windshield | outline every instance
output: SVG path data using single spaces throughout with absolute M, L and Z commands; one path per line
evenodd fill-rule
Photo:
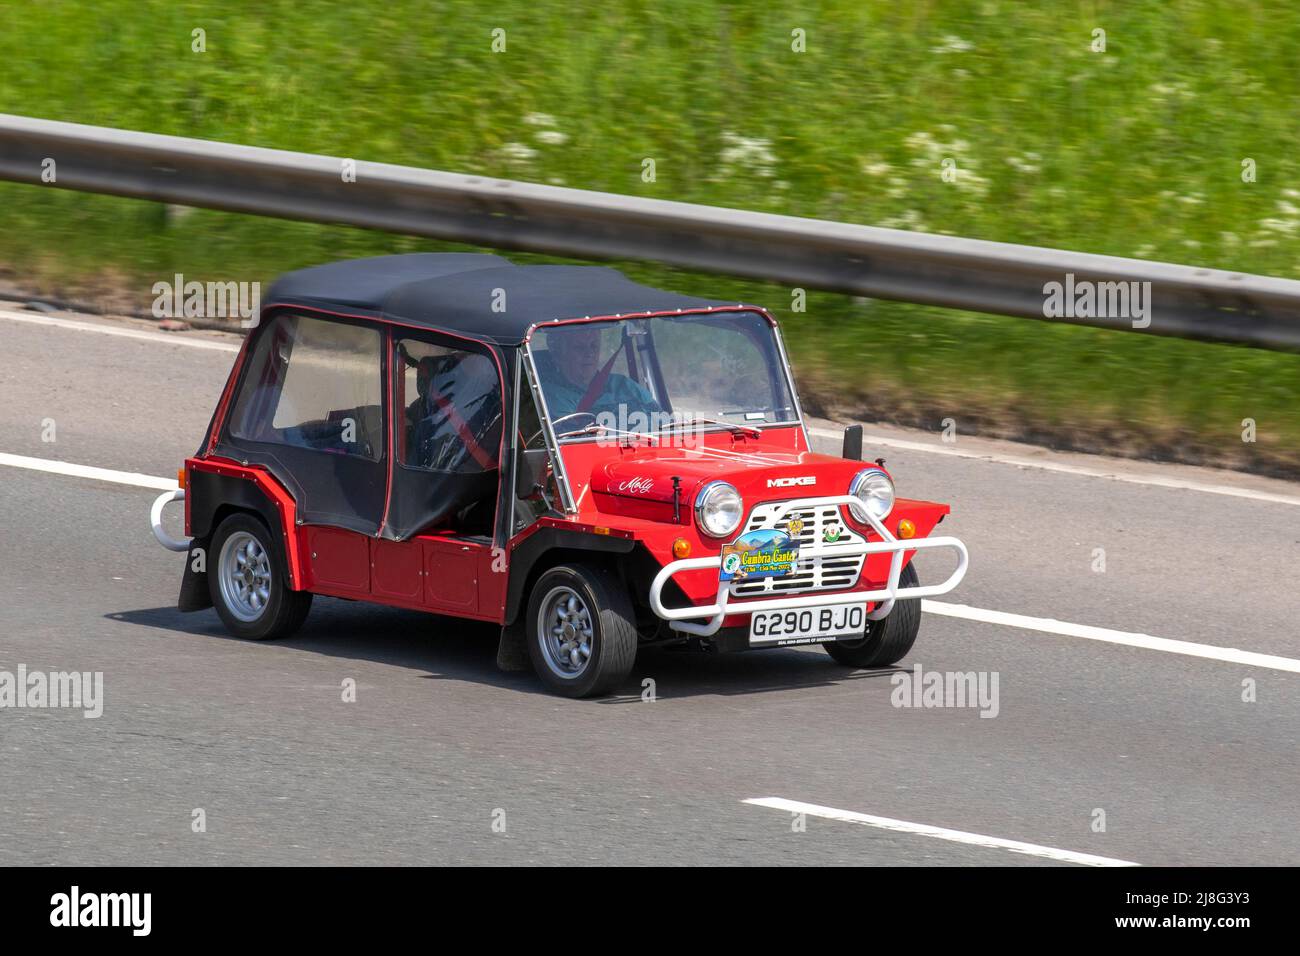
M 564 441 L 611 431 L 654 434 L 686 424 L 719 424 L 732 427 L 755 428 L 797 422 L 798 418 L 773 328 L 763 316 L 753 312 L 728 312 L 544 326 L 538 329 L 531 340 L 530 350 L 552 427 Z

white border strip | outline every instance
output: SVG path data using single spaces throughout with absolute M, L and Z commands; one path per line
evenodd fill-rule
M 1300 497 L 1257 490 L 1150 475 L 1119 472 L 1023 457 L 964 451 L 922 442 L 864 434 L 863 439 L 864 448 L 873 445 L 900 449 L 1044 470 L 1087 477 L 1108 479 L 1126 483 L 1215 494 L 1295 506 L 1300 506 Z M 823 428 L 810 428 L 810 433 L 819 438 L 840 439 L 843 433 Z
M 1141 633 L 1133 633 L 1036 617 L 923 599 L 922 611 L 939 615 L 1115 644 L 1296 673 L 1300 673 L 1300 660 L 1225 647 L 1157 637 Z
M 234 353 L 239 350 L 239 346 L 205 339 L 187 338 L 184 333 L 167 333 L 89 323 L 73 320 L 26 314 L 0 309 L 0 318 L 22 323 L 54 327 L 78 331 L 84 331 L 138 340 Z
M 886 830 L 942 839 L 951 842 L 1009 851 L 1063 862 L 1102 867 L 1132 867 L 1141 865 L 1134 862 L 1082 853 L 1019 841 L 1005 839 L 832 808 L 774 797 L 744 799 L 742 803 L 845 822 L 859 824 Z
M 0 452 L 0 465 L 4 465 L 72 477 L 82 478 L 160 490 L 174 490 L 178 488 L 178 481 L 137 473 L 125 472 L 52 460 L 10 454 Z

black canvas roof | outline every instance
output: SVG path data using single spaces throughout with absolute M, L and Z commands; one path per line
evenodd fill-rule
M 676 294 L 637 284 L 614 269 L 602 267 L 535 265 L 516 266 L 504 258 L 486 254 L 428 253 L 350 260 L 288 272 L 274 282 L 264 300 L 267 306 L 280 303 L 362 314 L 460 334 L 505 345 L 517 345 L 533 323 L 566 318 L 714 307 L 732 304 Z

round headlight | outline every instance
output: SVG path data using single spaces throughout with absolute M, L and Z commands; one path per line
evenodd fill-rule
M 864 511 L 881 522 L 891 513 L 895 499 L 895 492 L 893 482 L 885 472 L 878 468 L 870 468 L 858 473 L 850 484 L 849 494 L 862 502 L 862 506 L 852 505 L 851 510 L 859 521 L 867 521 Z
M 703 532 L 713 537 L 725 537 L 736 531 L 743 519 L 743 501 L 737 489 L 729 483 L 721 481 L 712 481 L 705 485 L 697 495 L 695 503 L 695 512 L 698 525 Z

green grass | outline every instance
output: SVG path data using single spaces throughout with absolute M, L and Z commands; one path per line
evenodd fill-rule
M 0 111 L 657 197 L 1298 277 L 1300 224 L 1300 7 L 1281 1 L 1152 0 L 1026 4 L 1007 0 L 726 4 L 702 0 L 573 2 L 281 2 L 114 0 L 80 4 L 0 0 Z M 770 306 L 783 319 L 803 389 L 816 407 L 932 427 L 951 416 L 962 430 L 1032 438 L 1058 444 L 1300 473 L 1300 357 L 814 293 L 804 314 L 791 314 L 789 289 L 634 264 L 627 271 L 654 284 Z M 199 211 L 177 218 L 153 204 L 7 184 L 0 186 L 0 260 L 15 274 L 71 289 L 113 284 L 147 307 L 151 283 L 180 270 L 190 277 L 265 280 L 285 269 L 341 257 L 449 246 L 376 233 Z M 939 161 L 957 159 L 958 183 L 941 181 Z M 1257 444 L 1239 440 L 1244 417 L 1258 422 Z M 492 53 L 491 30 L 506 30 L 507 51 Z M 1258 182 L 1241 181 L 1241 160 L 1257 163 Z M 1106 30 L 1106 53 L 1090 51 L 1094 28 Z M 206 30 L 206 53 L 191 52 L 193 29 Z M 807 52 L 791 52 L 794 29 L 806 31 Z M 640 179 L 646 157 L 656 160 L 656 182 Z M 553 126 L 528 123 L 532 113 L 553 117 Z

